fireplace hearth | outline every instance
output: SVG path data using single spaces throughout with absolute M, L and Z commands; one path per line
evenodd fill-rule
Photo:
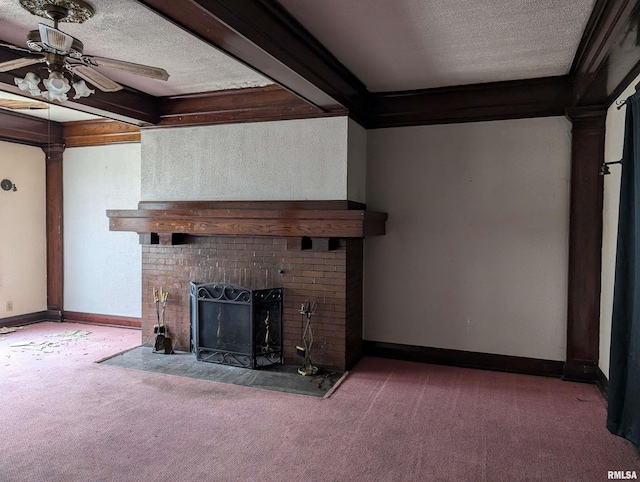
M 197 360 L 239 367 L 256 369 L 283 363 L 282 302 L 282 288 L 253 290 L 239 285 L 217 282 L 198 284 L 190 282 L 192 347 Z

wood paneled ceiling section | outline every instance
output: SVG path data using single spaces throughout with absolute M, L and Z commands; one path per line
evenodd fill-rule
M 639 49 L 621 49 L 622 40 L 633 27 L 636 3 L 631 0 L 574 0 L 570 2 L 536 0 L 525 5 L 518 0 L 403 1 L 373 0 L 364 7 L 355 0 L 308 2 L 261 0 L 187 0 L 168 2 L 161 0 L 125 0 L 94 2 L 97 12 L 105 12 L 86 23 L 88 32 L 67 31 L 84 41 L 86 52 L 165 67 L 172 76 L 163 93 L 146 79 L 115 78 L 131 87 L 116 93 L 101 93 L 70 103 L 71 107 L 144 126 L 196 125 L 347 114 L 367 128 L 553 115 L 562 115 L 567 105 L 606 105 L 614 99 L 621 82 L 638 74 Z M 241 69 L 258 86 L 219 90 L 222 84 L 205 92 L 208 87 L 180 84 L 179 79 L 213 76 L 226 69 Z M 194 56 L 202 50 L 218 55 L 220 64 L 193 72 L 176 64 L 171 55 Z M 117 26 L 113 23 L 135 15 L 143 19 L 133 40 L 116 35 L 110 51 L 92 50 L 92 43 L 107 45 Z M 27 28 L 18 28 L 2 10 L 0 22 L 1 40 L 19 44 Z M 174 34 L 197 41 L 196 54 L 180 45 L 167 46 Z M 144 48 L 129 52 L 128 39 L 152 49 L 158 44 L 160 54 L 142 55 Z M 12 84 L 15 72 L 0 74 L 1 83 Z M 1 50 L 0 61 L 15 58 L 15 54 Z M 450 57 L 427 62 L 431 57 L 455 51 Z M 399 30 L 407 30 L 397 42 L 393 41 Z M 29 29 L 38 21 L 29 16 Z M 412 76 L 404 71 L 415 65 Z M 425 23 L 425 33 L 417 28 Z M 464 85 L 446 85 L 454 81 Z

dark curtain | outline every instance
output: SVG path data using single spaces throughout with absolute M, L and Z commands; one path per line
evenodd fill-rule
M 640 93 L 636 93 L 627 100 L 624 146 L 623 151 L 619 217 L 611 340 L 607 427 L 612 433 L 626 438 L 632 442 L 640 449 L 640 208 L 640 137 Z

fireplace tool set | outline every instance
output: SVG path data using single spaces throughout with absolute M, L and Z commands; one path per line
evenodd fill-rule
M 156 310 L 157 320 L 157 325 L 154 326 L 154 333 L 156 337 L 154 345 L 154 352 L 159 352 L 163 350 L 165 354 L 171 354 L 174 352 L 172 339 L 168 336 L 168 332 L 164 320 L 165 309 L 169 292 L 163 292 L 161 287 L 159 291 L 154 286 L 153 293 Z
M 311 358 L 310 356 L 314 341 L 313 331 L 311 321 L 312 315 L 316 314 L 317 306 L 317 301 L 311 302 L 309 300 L 305 300 L 300 309 L 299 312 L 302 316 L 304 328 L 302 339 L 302 346 L 296 346 L 296 353 L 305 358 L 303 366 L 298 369 L 298 373 L 305 376 L 309 375 L 313 375 L 318 372 L 318 368 L 312 364 Z

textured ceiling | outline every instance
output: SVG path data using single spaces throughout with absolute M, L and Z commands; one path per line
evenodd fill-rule
M 407 90 L 551 76 L 567 74 L 594 4 L 594 0 L 280 0 L 281 4 L 373 92 Z M 116 81 L 156 96 L 164 96 L 268 85 L 271 81 L 161 18 L 134 0 L 89 0 L 96 12 L 94 17 L 83 24 L 61 24 L 59 28 L 83 41 L 86 53 L 165 68 L 171 74 L 168 82 L 153 80 L 104 67 L 98 70 Z M 0 0 L 0 40 L 24 46 L 28 30 L 36 29 L 39 22 L 52 23 L 23 11 L 18 0 Z
M 84 42 L 84 53 L 161 67 L 169 72 L 171 78 L 167 82 L 150 79 L 103 67 L 98 70 L 112 79 L 152 95 L 162 96 L 267 85 L 272 82 L 212 47 L 202 43 L 189 34 L 158 16 L 137 2 L 130 0 L 88 0 L 95 10 L 95 16 L 83 24 L 61 23 L 58 28 Z M 53 25 L 51 21 L 35 16 L 22 9 L 18 0 L 0 0 L 0 39 L 24 47 L 28 31 L 36 29 L 39 22 Z
M 282 5 L 372 91 L 395 91 L 541 77 L 567 74 L 595 1 L 591 0 L 327 0 L 320 1 L 279 0 Z

